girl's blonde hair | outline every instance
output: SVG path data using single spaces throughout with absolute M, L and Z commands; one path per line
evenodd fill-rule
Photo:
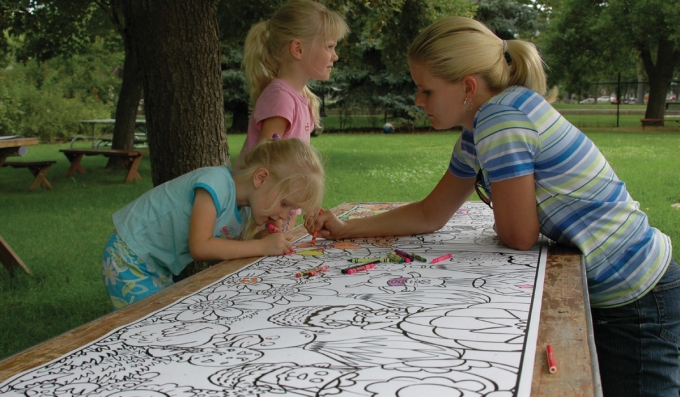
M 481 22 L 468 18 L 455 16 L 443 19 L 429 26 L 415 38 L 409 49 L 408 56 L 409 62 L 422 64 L 434 76 L 450 82 L 456 82 L 468 75 L 476 74 L 482 77 L 493 92 L 501 92 L 510 86 L 517 85 L 526 87 L 542 95 L 546 95 L 547 83 L 543 60 L 534 44 L 519 40 L 504 41 L 499 38 Z M 510 61 L 506 60 L 505 52 L 510 56 Z
M 279 73 L 284 54 L 290 42 L 294 40 L 299 40 L 310 43 L 319 38 L 325 40 L 342 38 L 348 33 L 349 29 L 343 18 L 338 14 L 329 10 L 323 5 L 317 2 L 309 0 L 291 0 L 278 9 L 270 20 L 259 22 L 250 29 L 245 41 L 243 64 L 252 102 L 256 102 L 262 92 Z M 309 103 L 316 127 L 320 127 L 320 118 L 319 111 L 320 99 L 306 86 L 303 93 Z
M 257 169 L 266 168 L 276 184 L 272 190 L 278 194 L 274 201 L 274 205 L 290 194 L 299 194 L 300 200 L 297 204 L 305 213 L 321 206 L 324 193 L 324 170 L 320 155 L 315 148 L 296 138 L 287 139 L 271 139 L 263 140 L 244 156 L 242 165 L 234 174 L 234 179 L 241 180 L 251 180 Z M 251 217 L 243 234 L 243 239 L 249 239 L 253 237 L 257 227 Z

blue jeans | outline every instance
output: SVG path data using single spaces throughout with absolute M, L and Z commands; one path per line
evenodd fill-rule
M 636 301 L 623 306 L 609 309 L 591 309 L 597 353 L 604 397 L 651 396 L 661 396 L 678 397 L 680 390 L 680 268 L 675 260 L 672 260 L 665 274 L 651 291 Z

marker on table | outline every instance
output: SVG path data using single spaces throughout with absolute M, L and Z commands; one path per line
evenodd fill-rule
M 315 230 L 313 233 L 311 243 L 313 244 L 311 245 L 316 245 L 316 240 L 318 232 L 318 230 Z M 319 214 L 321 214 L 325 211 L 322 209 L 321 209 L 319 210 Z
M 546 348 L 547 358 L 549 370 L 550 373 L 553 374 L 557 372 L 557 368 L 552 347 L 552 346 L 548 344 Z
M 378 264 L 379 262 L 380 261 L 375 261 L 373 262 L 367 263 L 347 268 L 341 270 L 342 275 L 343 274 L 351 274 L 349 275 L 356 273 L 360 271 L 369 270 L 375 268 L 377 262 Z
M 452 257 L 453 256 L 450 252 L 449 254 L 446 254 L 432 260 L 431 263 L 437 263 L 441 261 L 443 261 Z
M 278 230 L 273 224 L 269 223 L 268 222 L 267 226 L 271 233 L 276 233 L 280 232 Z M 296 252 L 294 250 L 292 247 L 288 253 L 288 254 L 292 254 Z

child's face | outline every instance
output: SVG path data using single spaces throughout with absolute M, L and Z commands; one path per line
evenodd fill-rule
M 423 109 L 431 121 L 433 128 L 438 129 L 448 129 L 458 125 L 463 125 L 466 116 L 463 106 L 465 98 L 465 86 L 460 82 L 452 83 L 431 75 L 427 69 L 422 65 L 417 63 L 410 63 L 410 69 L 413 80 L 417 86 L 417 90 L 415 104 Z
M 306 55 L 306 59 L 304 63 L 307 67 L 308 74 L 311 78 L 322 81 L 325 81 L 329 79 L 333 64 L 338 58 L 335 49 L 337 45 L 337 39 L 326 40 L 319 38 L 310 43 L 304 44 L 303 50 L 307 49 Z
M 267 185 L 255 190 L 250 202 L 251 212 L 255 223 L 259 226 L 281 220 L 287 220 L 291 212 L 298 209 L 301 199 L 299 189 L 295 189 L 295 184 L 292 188 L 292 192 L 278 199 L 280 191 L 274 186 L 275 183 L 271 177 Z

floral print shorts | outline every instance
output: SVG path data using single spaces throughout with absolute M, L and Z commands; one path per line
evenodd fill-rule
M 102 271 L 105 286 L 115 310 L 119 309 L 161 290 L 173 284 L 172 274 L 166 269 L 147 264 L 138 257 L 118 235 L 115 231 L 110 237 L 105 247 L 103 256 Z

